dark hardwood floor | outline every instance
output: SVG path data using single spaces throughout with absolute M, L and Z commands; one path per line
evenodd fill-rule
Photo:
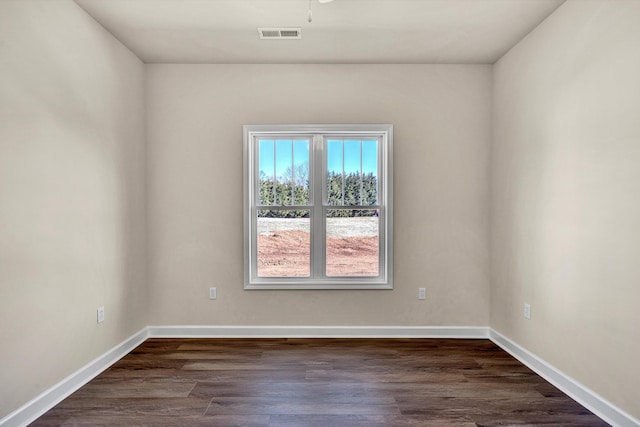
M 34 422 L 32 426 L 182 426 L 368 426 L 489 426 L 508 425 L 607 426 L 604 422 L 534 373 L 488 340 L 418 339 L 149 339 L 121 360 Z

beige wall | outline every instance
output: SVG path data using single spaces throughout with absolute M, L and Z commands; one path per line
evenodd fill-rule
M 637 365 L 640 358 L 640 233 L 640 116 L 640 1 L 568 1 L 496 64 L 494 79 L 494 144 L 492 148 L 492 265 L 491 326 L 636 417 L 640 419 L 640 370 Z M 523 319 L 522 309 L 525 302 L 532 304 L 532 320 Z
M 146 326 L 144 150 L 144 65 L 70 0 L 33 0 L 25 1 L 1 0 L 0 8 L 0 418 Z M 106 322 L 96 325 L 96 308 L 101 305 L 106 307 Z
M 151 65 L 147 67 L 149 222 L 150 323 L 156 325 L 448 325 L 487 326 L 489 318 L 488 203 L 491 76 L 492 66 L 402 65 Z M 242 156 L 242 125 L 275 123 L 390 123 L 394 125 L 395 162 L 395 289 L 390 291 L 243 291 Z M 207 299 L 210 285 L 219 288 L 216 302 Z M 427 287 L 427 301 L 417 300 L 418 287 Z

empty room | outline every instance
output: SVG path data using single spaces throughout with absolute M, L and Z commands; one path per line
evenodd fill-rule
M 0 0 L 0 426 L 116 425 L 195 426 L 471 426 L 475 425 L 640 426 L 640 0 Z

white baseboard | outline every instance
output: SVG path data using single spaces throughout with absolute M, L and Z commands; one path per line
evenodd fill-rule
M 149 326 L 149 337 L 160 338 L 452 338 L 487 339 L 489 329 L 485 327 L 404 327 L 382 326 L 371 327 L 359 326 Z
M 0 420 L 0 427 L 12 427 L 25 426 L 32 422 L 112 365 L 123 357 L 148 338 L 148 329 L 144 328 L 140 331 L 81 368 L 72 374 Z
M 585 386 L 565 374 L 537 356 L 493 329 L 489 329 L 489 338 L 496 344 L 546 380 L 605 421 L 616 427 L 640 427 L 640 421 L 622 410 Z

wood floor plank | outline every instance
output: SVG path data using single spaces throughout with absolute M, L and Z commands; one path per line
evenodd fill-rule
M 189 395 L 195 397 L 210 397 L 219 398 L 230 397 L 251 398 L 256 397 L 277 398 L 287 402 L 291 399 L 324 402 L 346 403 L 358 399 L 375 400 L 383 398 L 389 400 L 390 393 L 382 393 L 376 389 L 368 388 L 362 384 L 356 384 L 344 383 L 338 388 L 333 384 L 306 382 L 287 382 L 283 383 L 273 382 L 253 382 L 249 384 L 242 382 L 227 383 L 211 382 L 199 382 Z
M 586 427 L 607 426 L 601 420 L 488 340 L 418 339 L 149 339 L 111 367 L 34 422 L 33 426 L 251 426 L 255 427 L 288 426 L 304 427 L 457 426 L 497 426 L 501 425 Z
M 310 427 L 386 427 L 390 426 L 397 427 L 417 427 L 421 426 L 436 427 L 448 427 L 452 426 L 461 427 L 477 427 L 477 424 L 464 417 L 450 418 L 439 421 L 431 417 L 426 418 L 399 416 L 377 415 L 308 415 L 277 415 L 271 417 L 271 427 L 299 427 L 301 426 Z
M 267 415 L 375 415 L 379 414 L 390 415 L 399 415 L 400 411 L 395 402 L 388 404 L 376 404 L 376 402 L 337 403 L 323 403 L 308 400 L 304 402 L 296 401 L 283 401 L 277 398 L 267 399 L 222 398 L 220 399 L 213 399 L 205 415 L 232 415 L 236 414 Z
M 74 417 L 63 420 L 57 420 L 50 417 L 35 424 L 39 427 L 174 427 L 178 426 L 201 427 L 270 427 L 271 416 L 266 415 L 255 416 L 251 415 L 216 416 L 199 416 L 191 415 L 187 416 L 155 415 L 149 415 L 142 417 L 133 418 L 128 415 L 110 415 L 106 416 L 96 415 L 84 415 L 80 417 Z
M 107 398 L 111 397 L 124 398 L 174 398 L 187 397 L 198 383 L 192 380 L 176 380 L 163 378 L 147 379 L 127 379 L 127 381 L 115 380 L 102 378 L 98 378 L 83 387 L 76 393 L 76 397 L 85 399 L 96 398 Z

